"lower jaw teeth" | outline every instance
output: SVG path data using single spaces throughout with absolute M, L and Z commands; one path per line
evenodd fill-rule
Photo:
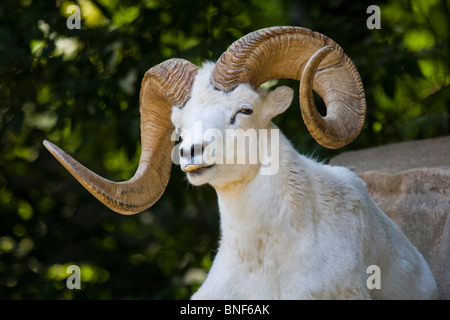
M 188 172 L 192 172 L 198 170 L 202 168 L 202 166 L 198 165 L 190 165 L 186 167 L 185 170 L 186 171 Z

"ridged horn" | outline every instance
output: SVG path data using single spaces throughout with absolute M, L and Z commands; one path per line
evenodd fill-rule
M 228 92 L 232 91 L 241 83 L 248 83 L 255 89 L 268 80 L 287 78 L 300 80 L 300 105 L 304 121 L 308 129 L 317 142 L 326 147 L 334 149 L 342 147 L 354 140 L 361 130 L 365 119 L 366 107 L 365 97 L 362 82 L 354 64 L 337 43 L 323 35 L 301 27 L 272 27 L 250 33 L 236 41 L 221 56 L 216 64 L 212 77 L 212 83 L 216 89 Z M 324 118 L 318 113 L 312 95 L 312 90 L 318 93 L 324 101 L 327 109 L 327 114 Z
M 170 139 L 173 128 L 171 121 L 171 114 L 172 106 L 183 107 L 190 98 L 191 87 L 198 69 L 194 64 L 182 59 L 170 59 L 152 68 L 146 72 L 142 81 L 140 95 L 141 137 L 142 150 L 137 171 L 130 180 L 122 182 L 113 182 L 98 175 L 85 167 L 62 150 L 48 141 L 44 141 L 44 145 L 67 170 L 90 192 L 105 205 L 116 212 L 127 215 L 138 213 L 152 206 L 160 197 L 164 191 L 169 179 L 171 167 L 171 151 L 174 143 Z

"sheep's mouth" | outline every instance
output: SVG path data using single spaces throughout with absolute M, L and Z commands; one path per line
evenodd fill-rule
M 182 168 L 182 171 L 189 173 L 199 173 L 207 169 L 212 167 L 215 164 L 210 165 L 192 164 L 190 165 L 189 165 L 184 168 Z

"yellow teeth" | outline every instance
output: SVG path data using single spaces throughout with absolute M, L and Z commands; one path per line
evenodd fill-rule
M 189 172 L 195 171 L 202 168 L 202 166 L 200 165 L 195 164 L 191 165 L 188 165 L 185 169 L 184 167 L 184 171 Z

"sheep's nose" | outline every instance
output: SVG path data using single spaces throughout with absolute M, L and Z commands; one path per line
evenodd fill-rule
M 192 144 L 190 148 L 191 149 L 185 150 L 187 149 L 179 147 L 181 148 L 179 150 L 181 158 L 182 157 L 186 157 L 193 158 L 196 156 L 200 156 L 203 154 L 205 147 L 205 145 L 203 144 Z

